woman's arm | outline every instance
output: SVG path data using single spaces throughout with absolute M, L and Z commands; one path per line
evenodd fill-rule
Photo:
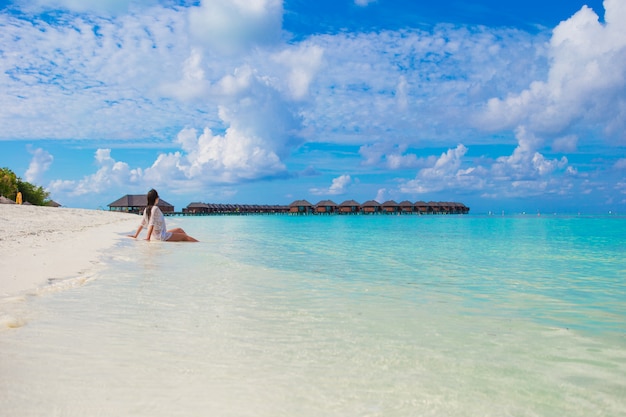
M 150 225 L 148 228 L 148 231 L 146 240 L 149 241 L 150 241 L 151 236 L 154 228 L 154 225 Z
M 139 234 L 143 228 L 143 225 L 140 225 L 137 230 L 135 234 L 133 235 L 127 235 L 132 238 L 136 238 Z

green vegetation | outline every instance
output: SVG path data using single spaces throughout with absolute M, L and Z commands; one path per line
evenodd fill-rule
M 7 168 L 0 168 L 0 195 L 15 201 L 18 192 L 22 193 L 23 202 L 28 202 L 32 204 L 41 206 L 49 204 L 49 193 L 44 190 L 41 186 L 37 186 L 28 182 L 24 181 L 11 170 Z

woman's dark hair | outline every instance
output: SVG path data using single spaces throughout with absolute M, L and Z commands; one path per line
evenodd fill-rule
M 149 220 L 151 215 L 152 209 L 155 204 L 157 197 L 158 199 L 158 194 L 156 190 L 152 189 L 147 193 L 147 201 L 146 212 L 148 220 Z

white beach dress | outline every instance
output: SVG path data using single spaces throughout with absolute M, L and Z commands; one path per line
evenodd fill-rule
M 169 239 L 172 235 L 172 233 L 167 231 L 164 216 L 160 209 L 156 206 L 153 205 L 149 221 L 147 215 L 147 209 L 144 211 L 141 226 L 147 228 L 150 226 L 154 226 L 151 238 L 153 238 L 161 241 L 165 241 Z

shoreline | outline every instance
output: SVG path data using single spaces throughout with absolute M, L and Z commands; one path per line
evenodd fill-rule
M 0 205 L 0 272 L 0 300 L 44 289 L 50 285 L 78 278 L 82 282 L 86 281 L 93 273 L 101 262 L 104 253 L 137 227 L 140 220 L 138 216 L 125 213 L 83 209 L 46 207 L 15 205 Z

